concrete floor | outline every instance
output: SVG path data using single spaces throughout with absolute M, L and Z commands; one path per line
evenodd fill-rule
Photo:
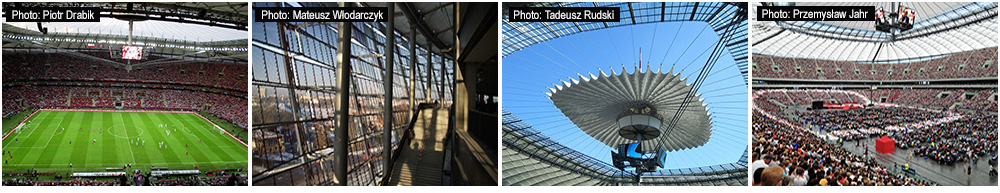
M 422 109 L 413 129 L 414 137 L 407 146 L 404 146 L 398 161 L 393 165 L 393 171 L 388 182 L 387 186 L 438 186 L 442 185 L 442 173 L 444 150 L 444 139 L 447 134 L 448 120 L 448 109 Z
M 988 175 L 989 170 L 988 157 L 981 157 L 977 164 L 970 162 L 957 162 L 952 165 L 939 164 L 933 160 L 925 159 L 922 157 L 914 157 L 909 160 L 911 168 L 917 171 L 917 176 L 924 179 L 938 183 L 939 185 L 954 186 L 996 186 L 998 183 L 998 177 Z M 896 162 L 899 166 L 898 170 L 901 170 L 903 164 L 907 162 L 907 155 L 916 148 L 904 149 L 897 148 L 895 152 L 887 154 L 877 153 L 875 149 L 875 138 L 869 138 L 861 141 L 862 144 L 868 144 L 868 148 L 869 156 L 873 156 L 878 162 L 891 168 Z M 854 141 L 844 142 L 844 148 L 856 154 L 860 155 L 864 154 L 864 145 L 856 147 Z M 967 164 L 973 168 L 971 181 L 963 166 Z
M 910 166 L 918 173 L 914 177 L 938 183 L 939 185 L 952 186 L 994 186 L 998 185 L 998 177 L 988 175 L 989 169 L 988 160 L 990 156 L 981 157 L 977 165 L 970 162 L 958 162 L 953 165 L 947 165 L 939 164 L 931 160 L 926 160 L 922 158 L 910 158 Z M 869 156 L 874 156 L 877 161 L 888 168 L 892 168 L 894 164 L 898 164 L 900 169 L 906 162 L 906 155 L 916 148 L 905 149 L 897 148 L 894 153 L 886 154 L 877 153 L 875 149 L 875 138 L 869 138 L 860 142 L 863 144 L 868 143 L 868 148 Z M 858 155 L 864 155 L 864 146 L 855 147 L 855 141 L 845 141 L 844 148 Z M 973 167 L 971 180 L 965 171 L 964 167 L 965 163 Z M 827 136 L 828 132 L 823 132 L 813 129 L 811 132 L 821 138 Z M 800 108 L 789 111 L 804 111 L 804 108 Z M 898 169 L 895 173 L 902 173 Z M 830 140 L 831 144 L 836 140 Z M 811 128 L 807 126 L 803 128 Z

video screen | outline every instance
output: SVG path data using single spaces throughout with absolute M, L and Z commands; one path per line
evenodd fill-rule
M 133 46 L 123 46 L 122 53 L 122 59 L 136 60 L 140 60 L 142 57 L 142 51 L 143 47 Z
M 914 17 L 914 13 L 913 9 L 903 6 L 899 6 L 898 18 L 900 23 L 907 24 L 912 24 Z

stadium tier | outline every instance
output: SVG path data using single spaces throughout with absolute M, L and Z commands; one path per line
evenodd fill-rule
M 70 181 L 36 181 L 32 180 L 10 179 L 3 179 L 3 186 L 115 186 L 120 185 L 120 182 L 115 180 L 94 180 L 86 179 Z
M 927 172 L 937 165 L 975 165 L 980 158 L 988 158 L 996 155 L 997 142 L 996 89 L 759 89 L 755 89 L 754 96 L 753 136 L 755 156 L 766 155 L 776 160 L 770 160 L 789 167 L 789 174 L 797 177 L 806 176 L 800 185 L 817 185 L 815 180 L 826 179 L 838 185 L 932 185 L 937 184 L 954 185 L 959 183 L 948 180 L 951 175 L 964 172 Z M 886 154 L 869 151 L 875 140 L 883 136 L 896 141 Z M 816 109 L 815 101 L 823 101 L 824 106 L 834 104 L 863 104 L 854 108 Z M 910 168 L 911 164 L 920 168 L 920 172 Z M 762 161 L 764 157 L 758 157 L 753 160 Z
M 866 104 L 874 102 L 902 104 L 917 106 L 940 110 L 947 109 L 954 109 L 993 112 L 997 112 L 997 95 L 995 89 L 973 89 L 850 89 L 840 90 L 818 89 L 806 89 L 802 90 L 792 89 L 767 89 L 768 92 L 758 92 L 761 97 L 754 100 L 759 103 L 770 103 L 782 106 L 808 105 L 815 101 L 820 101 L 844 103 L 857 103 Z
M 829 80 L 923 80 L 969 78 L 997 78 L 997 47 L 977 50 L 958 53 L 927 60 L 912 62 L 884 63 L 875 63 L 853 62 L 798 58 L 758 55 L 753 55 L 753 75 L 755 79 L 806 79 Z
M 189 90 L 171 90 L 127 87 L 117 88 L 95 87 L 55 86 L 22 86 L 18 87 L 6 87 L 3 95 L 5 100 L 11 100 L 7 103 L 12 105 L 11 111 L 26 108 L 112 108 L 123 107 L 123 109 L 164 109 L 202 111 L 226 120 L 240 127 L 245 129 L 247 124 L 247 114 L 245 106 L 246 98 L 228 95 Z
M 246 82 L 247 68 L 245 64 L 198 62 L 185 62 L 180 65 L 159 65 L 139 67 L 129 70 L 119 66 L 108 65 L 94 59 L 72 56 L 67 54 L 53 53 L 46 54 L 40 53 L 25 53 L 4 51 L 4 81 L 28 80 L 50 78 L 73 79 L 108 79 L 123 80 L 156 81 L 167 83 L 183 83 L 192 84 L 236 90 L 247 91 L 247 86 Z M 100 53 L 99 55 L 106 57 L 107 53 Z
M 2 77 L 3 117 L 2 162 L 3 186 L 89 186 L 246 185 L 249 161 L 248 144 L 248 28 L 249 2 L 121 2 L 101 3 L 79 2 L 23 2 L 2 4 L 3 10 L 39 10 L 87 8 L 98 16 L 87 22 L 24 22 L 7 19 L 3 24 Z
M 215 177 L 182 177 L 163 179 L 158 179 L 153 182 L 146 183 L 142 182 L 146 185 L 165 186 L 200 186 L 204 185 L 213 186 L 226 186 L 239 185 L 244 186 L 248 185 L 246 176 L 217 176 Z M 121 186 L 130 185 L 120 180 L 103 180 L 83 179 L 68 181 L 47 181 L 20 179 L 3 179 L 3 185 L 8 186 Z
M 897 186 L 906 185 L 993 186 L 997 184 L 995 161 L 980 161 L 997 157 L 998 61 L 996 2 L 940 2 L 918 3 L 894 2 L 756 2 L 754 10 L 763 10 L 759 6 L 874 6 L 879 9 L 876 15 L 909 16 L 897 21 L 878 18 L 874 24 L 870 21 L 756 21 L 753 25 L 753 101 L 752 131 L 754 158 L 750 171 L 763 172 L 753 180 L 755 185 L 829 186 Z
M 771 164 L 765 162 L 776 163 L 772 165 L 788 166 L 789 175 L 794 179 L 790 182 L 800 181 L 804 185 L 818 185 L 822 179 L 831 185 L 882 186 L 915 185 L 929 185 L 933 183 L 890 172 L 893 168 L 880 165 L 871 157 L 862 157 L 837 146 L 803 129 L 793 129 L 777 121 L 755 113 L 753 117 L 753 160 L 758 160 L 751 164 L 751 172 L 763 172 L 754 170 Z
M 231 82 L 245 82 L 246 65 L 234 64 L 215 64 L 197 63 L 155 67 L 156 71 L 148 70 L 139 70 L 128 72 L 92 61 L 70 57 L 60 54 L 48 54 L 44 56 L 56 58 L 58 62 L 34 60 L 40 55 L 6 52 L 4 56 L 13 59 L 4 61 L 4 79 L 5 87 L 3 95 L 5 100 L 3 110 L 5 117 L 15 112 L 29 108 L 114 108 L 137 109 L 173 109 L 202 111 L 224 119 L 242 128 L 247 129 L 246 84 L 232 84 Z

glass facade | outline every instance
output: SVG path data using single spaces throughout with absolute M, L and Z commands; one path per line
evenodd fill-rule
M 336 98 L 337 36 L 340 26 L 336 23 L 282 22 L 254 22 L 252 30 L 253 77 L 252 81 L 253 145 L 253 161 L 254 185 L 329 185 L 333 183 L 333 163 L 334 131 L 338 129 Z M 384 96 L 385 58 L 382 54 L 388 49 L 395 49 L 393 80 L 392 121 L 392 150 L 398 149 L 399 136 L 409 123 L 411 115 L 411 98 L 418 103 L 425 101 L 441 101 L 446 106 L 450 106 L 453 61 L 429 52 L 426 46 L 417 45 L 415 50 L 409 50 L 410 38 L 397 32 L 395 36 L 396 45 L 386 45 L 385 23 L 358 22 L 353 24 L 351 44 L 351 78 L 349 102 L 348 157 L 348 185 L 375 185 L 382 178 L 383 148 L 381 144 L 383 128 Z M 338 6 L 333 3 L 258 3 L 254 7 L 277 7 L 302 6 L 311 7 Z M 410 66 L 410 54 L 416 54 L 415 64 Z M 415 77 L 410 76 L 410 68 L 416 68 Z M 415 85 L 411 92 L 411 80 L 415 78 Z M 430 89 L 426 89 L 430 80 Z

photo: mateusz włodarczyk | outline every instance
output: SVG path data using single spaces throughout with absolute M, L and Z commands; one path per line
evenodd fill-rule
M 270 2 L 257 2 L 253 4 L 252 55 L 252 134 L 253 186 L 427 186 L 470 185 L 497 186 L 497 108 L 498 104 L 497 81 L 497 3 L 435 2 L 326 2 L 322 3 Z

